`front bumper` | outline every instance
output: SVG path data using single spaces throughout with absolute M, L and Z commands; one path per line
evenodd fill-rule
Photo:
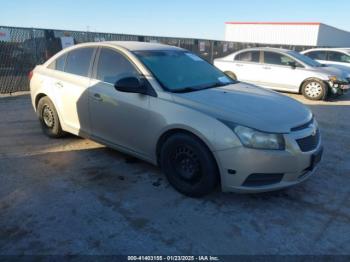
M 220 169 L 222 191 L 227 192 L 236 192 L 253 193 L 271 191 L 295 185 L 302 182 L 315 173 L 320 159 L 322 155 L 322 144 L 320 134 L 314 147 L 302 150 L 297 140 L 309 137 L 316 134 L 313 128 L 307 128 L 303 130 L 284 135 L 286 143 L 286 149 L 282 151 L 276 150 L 262 150 L 246 148 L 242 146 L 225 150 L 213 152 L 216 158 Z
M 331 92 L 336 95 L 336 94 L 340 95 L 346 93 L 350 88 L 350 82 L 329 82 L 329 85 L 331 89 Z

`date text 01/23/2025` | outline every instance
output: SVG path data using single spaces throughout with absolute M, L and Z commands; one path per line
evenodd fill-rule
M 216 256 L 164 256 L 161 255 L 157 256 L 128 256 L 127 259 L 129 261 L 220 261 L 220 259 Z

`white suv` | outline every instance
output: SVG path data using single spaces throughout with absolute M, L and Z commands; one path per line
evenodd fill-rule
M 224 72 L 232 78 L 267 88 L 283 91 L 293 92 L 297 93 L 301 92 L 306 98 L 313 100 L 325 99 L 329 91 L 334 94 L 342 94 L 349 88 L 350 74 L 340 69 L 332 67 L 325 66 L 295 51 L 290 50 L 264 47 L 266 48 L 254 48 L 242 50 L 222 58 L 214 59 L 214 65 Z

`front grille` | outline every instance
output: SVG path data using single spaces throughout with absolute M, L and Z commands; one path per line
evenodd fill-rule
M 242 185 L 243 186 L 248 187 L 252 187 L 265 186 L 274 184 L 279 183 L 282 179 L 284 174 L 282 173 L 271 173 L 273 174 L 265 173 L 255 173 L 248 176 Z
M 306 152 L 314 150 L 317 146 L 319 142 L 320 138 L 320 134 L 318 128 L 315 135 L 311 135 L 307 137 L 299 139 L 296 140 L 296 141 L 299 146 L 301 150 L 301 151 Z

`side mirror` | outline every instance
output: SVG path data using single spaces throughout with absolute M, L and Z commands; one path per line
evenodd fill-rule
M 290 61 L 292 62 L 288 62 L 288 65 L 293 69 L 294 69 L 298 66 L 297 65 L 295 61 Z
M 141 79 L 134 77 L 124 77 L 126 78 L 122 78 L 116 82 L 114 86 L 116 90 L 120 91 L 121 92 L 136 93 L 143 94 L 147 94 L 147 88 L 146 86 Z

